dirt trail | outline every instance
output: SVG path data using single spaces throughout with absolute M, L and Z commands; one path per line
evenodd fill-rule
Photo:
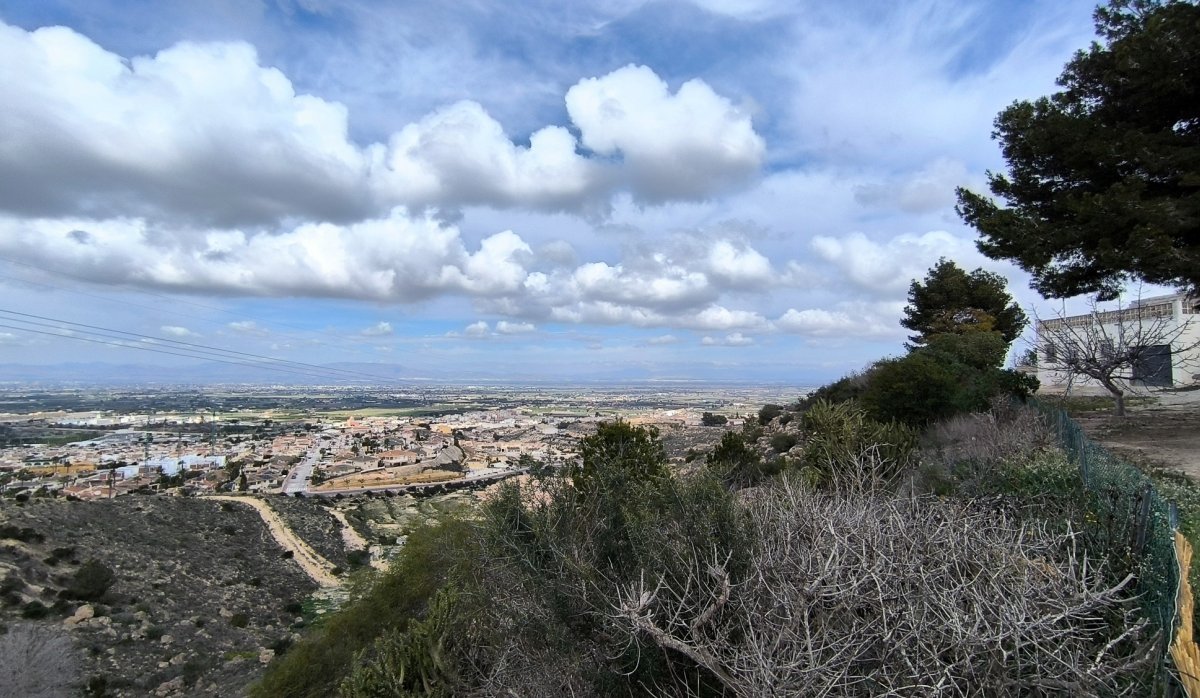
M 333 573 L 334 565 L 316 552 L 293 532 L 266 503 L 254 497 L 214 495 L 205 498 L 214 500 L 236 502 L 256 509 L 266 524 L 272 535 L 282 548 L 293 553 L 293 560 L 318 584 L 323 587 L 337 587 L 341 582 Z
M 369 546 L 367 542 L 350 524 L 342 511 L 335 509 L 331 509 L 330 513 L 338 520 L 342 527 L 341 531 L 344 543 L 347 550 L 369 550 Z M 369 564 L 376 569 L 385 570 L 388 566 L 385 560 L 376 560 L 373 556 Z

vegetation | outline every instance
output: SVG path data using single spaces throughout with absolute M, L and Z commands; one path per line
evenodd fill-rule
M 1063 90 L 1034 101 L 1017 101 L 997 116 L 995 133 L 1008 166 L 1008 174 L 989 174 L 989 189 L 1003 204 L 959 188 L 959 215 L 981 232 L 980 250 L 992 258 L 1012 260 L 1034 276 L 1034 287 L 1049 298 L 1095 292 L 1107 300 L 1117 296 L 1125 279 L 1138 279 L 1157 284 L 1200 286 L 1200 241 L 1195 232 L 1200 213 L 1197 173 L 1200 169 L 1200 115 L 1197 110 L 1196 86 L 1200 81 L 1200 4 L 1178 0 L 1113 0 L 1095 13 L 1096 29 L 1103 41 L 1077 53 L 1057 80 Z
M 95 559 L 89 559 L 78 568 L 71 577 L 63 592 L 65 597 L 86 601 L 97 601 L 103 599 L 117 578 L 112 569 Z
M 728 421 L 727 416 L 714 414 L 710 412 L 703 412 L 701 419 L 702 426 L 724 426 Z
M 485 695 L 817 695 L 874 695 L 944 680 L 955 692 L 1021 696 L 1052 683 L 1082 694 L 1122 694 L 1144 687 L 1155 637 L 1134 601 L 1133 579 L 1121 567 L 1106 565 L 1102 549 L 1088 550 L 1089 565 L 1061 519 L 1083 522 L 1077 477 L 1062 457 L 1044 449 L 1028 408 L 957 417 L 931 430 L 931 445 L 919 452 L 914 428 L 875 420 L 853 402 L 818 402 L 803 415 L 804 451 L 799 467 L 764 460 L 739 432 L 727 432 L 702 468 L 682 475 L 666 468 L 657 433 L 621 422 L 606 423 L 583 443 L 584 462 L 563 474 L 544 471 L 529 485 L 503 484 L 472 520 L 455 519 L 414 533 L 391 569 L 274 663 L 253 695 L 432 696 Z M 998 509 L 988 497 L 1020 497 L 1037 506 Z M 908 495 L 894 495 L 891 487 L 916 471 Z M 756 485 L 751 496 L 735 495 L 731 487 Z M 913 470 L 920 452 L 933 465 Z M 931 489 L 952 499 L 924 497 Z
M 739 431 L 727 431 L 700 467 L 670 470 L 657 430 L 608 421 L 580 442 L 580 462 L 560 471 L 532 467 L 529 483 L 499 485 L 477 513 L 414 531 L 389 570 L 373 581 L 365 571 L 348 604 L 274 662 L 253 695 L 317 696 L 666 695 L 870 695 L 942 692 L 967 695 L 1131 695 L 1143 692 L 1157 666 L 1158 633 L 1139 603 L 1150 584 L 1133 549 L 1134 527 L 1107 499 L 1124 495 L 1088 491 L 1035 410 L 1016 401 L 1033 387 L 1022 376 L 1000 369 L 1009 344 L 989 311 L 970 306 L 939 312 L 908 354 L 827 386 L 798 406 L 800 431 L 784 429 L 793 414 L 780 405 L 767 405 Z
M 1006 290 L 1006 281 L 1001 275 L 977 269 L 967 274 L 952 261 L 942 258 L 929 272 L 923 281 L 913 281 L 908 292 L 908 304 L 900 325 L 916 333 L 908 338 L 915 346 L 924 345 L 931 336 L 983 332 L 997 332 L 1005 344 L 1011 344 L 1021 333 L 1027 323 L 1025 315 Z

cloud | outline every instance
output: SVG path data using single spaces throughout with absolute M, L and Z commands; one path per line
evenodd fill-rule
M 667 334 L 649 338 L 651 339 L 646 340 L 646 344 L 656 346 L 675 344 L 679 342 L 679 338 L 671 334 Z
M 597 155 L 584 155 L 567 125 L 544 125 L 519 144 L 478 102 L 460 99 L 400 128 L 383 141 L 360 146 L 349 137 L 349 111 L 343 104 L 300 92 L 282 71 L 262 65 L 255 48 L 243 42 L 176 44 L 153 55 L 123 58 L 64 26 L 27 31 L 0 22 L 0 84 L 4 85 L 5 109 L 0 111 L 0 208 L 26 216 L 135 217 L 201 226 L 239 227 L 278 224 L 304 219 L 344 224 L 382 216 L 395 207 L 456 209 L 470 204 L 603 213 L 613 192 L 627 190 L 641 203 L 704 198 L 749 181 L 762 165 L 764 146 L 748 117 L 701 80 L 688 81 L 674 95 L 650 68 L 630 66 L 601 77 L 584 79 L 566 93 L 567 111 L 584 145 Z
M 489 336 L 490 332 L 488 323 L 484 321 L 478 321 L 467 326 L 465 329 L 463 334 L 467 337 L 474 338 L 483 338 Z
M 269 333 L 266 329 L 259 326 L 255 321 L 249 320 L 243 321 L 236 321 L 228 323 L 227 327 L 235 333 L 257 336 L 264 336 Z
M 883 242 L 875 242 L 862 233 L 852 233 L 843 237 L 815 236 L 810 244 L 817 255 L 840 271 L 848 281 L 860 288 L 877 294 L 894 294 L 907 288 L 914 279 L 921 279 L 941 256 L 959 261 L 960 265 L 969 267 L 986 261 L 977 251 L 972 242 L 944 231 L 932 231 L 920 235 L 904 234 Z
M 526 334 L 536 331 L 536 326 L 530 323 L 513 322 L 501 320 L 496 323 L 495 330 L 497 334 L 506 335 Z
M 745 182 L 761 167 L 765 152 L 765 141 L 755 132 L 749 114 L 717 94 L 703 80 L 688 80 L 672 95 L 666 83 L 646 66 L 629 65 L 602 77 L 582 80 L 566 93 L 567 112 L 580 131 L 582 144 L 599 155 L 621 156 L 628 172 L 634 198 L 643 202 L 658 203 L 673 199 L 701 199 Z
M 748 245 L 737 245 L 727 240 L 721 240 L 712 245 L 709 251 L 707 261 L 710 274 L 719 281 L 732 288 L 760 288 L 769 284 L 774 274 L 768 259 Z
M 346 298 L 409 302 L 444 294 L 494 294 L 515 292 L 525 279 L 524 263 L 532 256 L 527 244 L 509 230 L 484 238 L 473 253 L 465 248 L 456 227 L 443 225 L 428 217 L 412 218 L 399 209 L 387 217 L 344 226 L 308 223 L 279 234 L 233 230 L 206 230 L 166 236 L 144 219 L 88 220 L 19 220 L 0 217 L 0 253 L 22 258 L 39 267 L 57 269 L 72 276 L 97 283 L 132 283 L 140 286 L 185 291 L 258 296 L 285 296 Z M 87 229 L 94 242 L 86 247 L 62 244 L 69 230 Z
M 749 346 L 754 344 L 755 340 L 751 337 L 746 336 L 739 332 L 735 332 L 725 336 L 724 338 L 718 339 L 711 336 L 703 336 L 700 342 L 702 346 L 715 346 L 738 347 Z
M 789 309 L 773 322 L 774 329 L 785 333 L 800 335 L 811 338 L 834 338 L 855 337 L 882 340 L 897 339 L 904 336 L 904 330 L 898 325 L 905 303 L 898 301 L 864 302 L 860 301 L 843 301 L 833 310 L 814 308 L 801 310 Z
M 159 328 L 162 333 L 171 337 L 180 338 L 191 338 L 198 337 L 201 336 L 185 327 L 170 325 L 164 325 Z
M 379 337 L 392 335 L 394 331 L 392 326 L 389 322 L 381 321 L 373 325 L 362 330 L 360 334 L 367 337 Z
M 0 332 L 0 346 L 18 346 L 22 344 L 16 335 L 8 332 Z
M 955 188 L 963 185 L 976 190 L 983 190 L 983 182 L 970 174 L 963 162 L 947 158 L 939 158 L 921 170 L 906 176 L 894 177 L 887 181 L 858 185 L 854 191 L 855 200 L 865 206 L 876 208 L 892 208 L 911 213 L 924 213 L 951 208 L 956 201 Z

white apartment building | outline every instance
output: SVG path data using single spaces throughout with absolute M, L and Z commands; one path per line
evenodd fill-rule
M 1064 343 L 1054 337 L 1075 336 L 1088 338 L 1098 345 L 1081 347 L 1081 351 L 1103 352 L 1106 343 L 1110 346 L 1124 338 L 1138 337 L 1143 341 L 1138 345 L 1149 348 L 1132 368 L 1127 383 L 1133 388 L 1176 388 L 1200 384 L 1200 298 L 1181 293 L 1143 299 L 1117 310 L 1093 312 L 1072 316 L 1039 321 L 1037 325 L 1037 375 L 1043 391 L 1053 392 L 1067 389 L 1104 390 L 1096 380 L 1082 376 L 1070 376 L 1062 370 L 1062 357 L 1058 355 Z

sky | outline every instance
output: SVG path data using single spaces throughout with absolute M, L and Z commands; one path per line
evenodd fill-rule
M 902 313 L 908 288 L 941 257 L 1003 274 L 1021 305 L 1048 314 L 1019 268 L 984 258 L 953 208 L 956 185 L 984 191 L 987 170 L 1004 170 L 991 122 L 1005 105 L 1051 93 L 1065 62 L 1093 39 L 1092 2 L 963 0 L 831 3 L 744 0 L 444 3 L 355 0 L 0 0 L 0 310 L 0 347 L 0 364 L 196 362 L 124 346 L 165 347 L 153 337 L 308 363 L 387 363 L 413 378 L 736 380 L 813 385 L 903 351 Z M 126 332 L 140 339 L 111 346 L 29 332 L 63 333 L 61 320 Z

